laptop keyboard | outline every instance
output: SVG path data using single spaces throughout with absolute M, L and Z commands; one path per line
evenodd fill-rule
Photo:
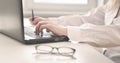
M 38 35 L 37 36 L 34 32 L 34 28 L 30 28 L 26 27 L 25 29 L 24 27 L 25 39 L 29 41 L 27 41 L 28 45 L 30 42 L 31 44 L 34 43 L 43 43 L 54 42 L 67 41 L 70 39 L 66 36 L 56 36 L 51 33 L 47 33 L 46 30 L 43 30 L 43 34 L 42 38 L 40 34 Z M 26 37 L 26 35 L 27 35 L 27 36 Z
M 43 33 L 43 36 L 41 37 L 41 34 L 37 35 L 34 33 L 34 28 L 28 27 L 30 28 L 26 27 L 24 29 L 24 33 L 27 35 L 36 39 L 38 38 L 46 38 L 51 37 L 51 34 L 46 32 L 44 29 Z

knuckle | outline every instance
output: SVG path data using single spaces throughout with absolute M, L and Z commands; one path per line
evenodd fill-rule
M 45 24 L 48 26 L 50 26 L 50 24 Z
M 47 26 L 45 25 L 41 25 L 42 28 L 43 26 L 43 28 Z
M 39 25 L 41 22 L 38 22 Z

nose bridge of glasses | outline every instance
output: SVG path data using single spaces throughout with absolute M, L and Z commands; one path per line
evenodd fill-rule
M 58 49 L 60 48 L 56 47 L 52 47 L 52 53 L 58 53 Z

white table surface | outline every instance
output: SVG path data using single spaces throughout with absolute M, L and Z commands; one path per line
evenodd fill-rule
M 32 54 L 35 52 L 35 48 L 33 47 L 36 45 L 29 45 L 21 44 L 21 43 L 6 36 L 2 34 L 0 34 L 0 63 L 113 63 L 113 62 L 98 52 L 91 46 L 86 44 L 73 44 L 69 42 L 52 43 L 50 43 L 46 44 L 48 45 L 55 46 L 55 47 L 59 47 L 63 46 L 75 48 L 76 50 L 76 52 L 74 56 L 77 58 L 75 59 L 70 59 L 56 56 L 46 55 L 35 56 L 35 54 Z

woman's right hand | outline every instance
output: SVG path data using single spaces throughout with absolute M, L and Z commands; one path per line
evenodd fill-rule
M 47 32 L 51 32 L 55 35 L 60 36 L 67 36 L 67 28 L 64 26 L 57 24 L 54 23 L 49 21 L 40 21 L 36 26 L 35 31 L 36 35 L 39 35 L 39 33 L 43 34 L 43 29 L 46 29 Z
M 35 16 L 34 19 L 34 21 L 32 21 L 32 17 L 30 18 L 29 19 L 30 23 L 35 26 L 36 25 L 41 21 L 46 21 L 46 19 L 41 17 Z

